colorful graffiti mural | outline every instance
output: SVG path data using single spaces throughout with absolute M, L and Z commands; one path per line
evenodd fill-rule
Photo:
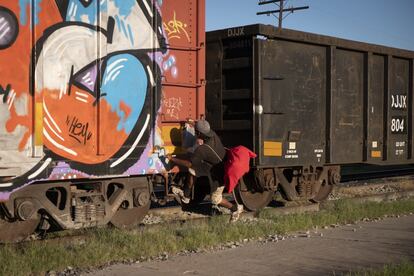
M 175 8 L 174 1 L 144 0 L 26 0 L 12 1 L 0 0 L 0 200 L 7 200 L 11 192 L 31 183 L 46 180 L 99 177 L 103 176 L 144 174 L 164 172 L 165 168 L 159 157 L 165 153 L 165 145 L 171 151 L 174 147 L 169 136 L 171 126 L 163 127 L 163 121 L 178 122 L 198 116 L 197 112 L 204 112 L 197 100 L 203 99 L 203 92 L 196 96 L 200 80 L 198 75 L 204 75 L 204 69 L 196 74 L 200 54 L 196 25 L 191 23 L 197 3 L 188 1 Z
M 3 147 L 0 151 L 0 165 L 5 168 L 0 171 L 0 197 L 5 201 L 9 192 L 40 179 L 55 179 L 98 176 L 108 174 L 141 173 L 163 170 L 163 164 L 152 150 L 154 143 L 162 144 L 160 130 L 156 128 L 156 115 L 161 102 L 161 71 L 165 58 L 168 62 L 167 71 L 175 64 L 174 57 L 165 51 L 167 41 L 161 18 L 161 1 L 111 0 L 43 0 L 21 1 L 0 1 L 0 95 L 2 102 L 0 106 L 0 136 Z M 173 68 L 176 76 L 179 69 Z

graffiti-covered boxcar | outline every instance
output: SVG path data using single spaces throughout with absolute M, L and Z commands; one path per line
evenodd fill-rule
M 0 0 L 0 195 L 1 205 L 0 240 L 18 240 L 33 232 L 39 224 L 47 228 L 52 224 L 64 229 L 85 227 L 110 223 L 122 227 L 132 225 L 141 220 L 149 208 L 151 185 L 148 175 L 161 174 L 166 171 L 162 155 L 175 149 L 175 139 L 183 139 L 176 131 L 187 118 L 197 118 L 204 113 L 204 0 L 173 1 L 169 0 L 24 0 L 16 1 Z

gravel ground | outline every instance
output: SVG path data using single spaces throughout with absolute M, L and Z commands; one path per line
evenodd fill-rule
M 336 186 L 331 194 L 328 199 L 333 200 L 345 198 L 358 197 L 395 192 L 399 192 L 403 191 L 414 190 L 414 181 L 412 178 L 408 178 L 404 177 L 400 181 L 394 180 L 376 180 L 375 182 L 371 181 L 359 182 L 360 181 L 349 182 Z M 384 183 L 377 184 L 379 181 Z
M 364 196 L 411 190 L 414 190 L 414 181 L 408 179 L 407 181 L 380 183 L 382 184 L 372 184 L 372 181 L 358 182 L 348 182 L 339 186 L 335 187 L 328 200 L 335 200 L 345 198 L 360 197 Z M 210 248 L 179 252 L 176 256 L 190 256 L 195 254 L 199 254 L 211 252 L 216 252 L 228 249 L 232 249 L 244 246 L 253 243 L 258 243 L 262 244 L 273 243 L 286 240 L 302 238 L 309 238 L 317 236 L 323 237 L 322 231 L 327 229 L 340 227 L 340 225 L 325 226 L 322 230 L 317 228 L 295 233 L 288 235 L 272 235 L 254 240 L 255 239 L 246 239 L 239 241 L 222 244 Z M 162 223 L 173 220 L 183 220 L 187 219 L 208 217 L 208 215 L 204 214 L 181 211 L 179 209 L 167 215 L 161 215 L 149 214 L 143 219 L 143 224 L 150 225 Z M 56 276 L 62 276 L 83 275 L 89 273 L 98 271 L 115 264 L 119 264 L 119 262 L 115 262 L 93 269 L 80 269 L 71 267 L 67 267 L 64 271 L 58 272 L 50 271 L 45 275 Z M 138 260 L 125 260 L 121 263 L 132 265 L 144 262 L 163 261 L 169 260 L 171 256 L 164 252 L 158 256 L 149 258 L 142 258 Z M 246 223 L 250 224 L 254 223 L 258 220 L 254 218 L 242 218 L 240 223 Z M 382 218 L 370 219 L 366 218 L 362 220 L 365 222 L 373 222 L 382 220 L 388 217 Z M 351 224 L 348 225 L 354 232 L 358 230 L 358 226 Z M 227 209 L 221 207 L 220 211 L 223 213 L 229 213 Z M 401 216 L 394 216 L 398 218 Z
M 325 237 L 327 231 L 335 229 L 340 229 L 344 230 L 348 233 L 355 233 L 363 231 L 367 223 L 386 221 L 392 219 L 397 219 L 401 218 L 411 220 L 410 218 L 414 218 L 412 212 L 408 215 L 398 216 L 390 216 L 381 218 L 371 219 L 366 218 L 361 221 L 354 224 L 339 225 L 335 224 L 321 228 L 316 228 L 305 231 L 298 232 L 287 235 L 271 235 L 256 239 L 245 239 L 238 241 L 221 244 L 217 246 L 204 249 L 194 250 L 188 251 L 186 250 L 174 255 L 169 255 L 165 252 L 155 257 L 146 259 L 134 260 L 127 260 L 123 263 L 119 263 L 114 267 L 110 264 L 104 266 L 96 269 L 86 270 L 67 270 L 56 275 L 79 275 L 78 272 L 82 275 L 88 274 L 95 275 L 115 275 L 114 271 L 130 273 L 135 267 L 139 269 L 143 267 L 139 265 L 142 263 L 144 267 L 156 267 L 163 266 L 164 262 L 170 263 L 177 259 L 189 258 L 194 259 L 202 259 L 206 258 L 212 254 L 216 255 L 227 255 L 228 250 L 235 250 L 245 248 L 258 248 L 276 243 L 297 242 L 301 240 L 309 240 L 325 238 L 330 241 L 331 237 Z M 245 219 L 240 223 L 254 223 L 256 219 Z M 190 272 L 186 274 L 199 274 Z M 367 247 L 372 247 L 368 242 Z M 157 275 L 155 270 L 153 275 Z M 177 275 L 173 271 L 172 275 Z M 108 270 L 111 266 L 112 268 Z M 73 272 L 74 274 L 69 274 Z

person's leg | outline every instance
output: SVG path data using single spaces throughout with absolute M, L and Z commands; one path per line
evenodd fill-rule
M 187 198 L 192 198 L 192 191 L 195 179 L 194 181 L 194 177 L 195 178 L 192 174 L 189 173 L 187 176 L 186 181 L 184 185 L 184 196 Z
M 172 186 L 171 189 L 172 193 L 179 196 L 182 203 L 187 204 L 189 203 L 192 197 L 192 185 L 194 181 L 193 180 L 194 176 L 189 173 L 188 173 L 184 181 L 183 189 L 179 188 L 180 187 Z
M 234 207 L 235 207 L 233 204 L 223 197 L 224 186 L 220 186 L 212 193 L 211 194 L 211 200 L 214 205 L 219 205 L 229 209 L 233 211 Z
M 243 211 L 243 205 L 235 204 L 233 204 L 223 197 L 224 186 L 221 186 L 216 189 L 211 195 L 211 199 L 213 204 L 222 206 L 227 208 L 231 210 L 231 216 L 230 221 L 233 222 L 237 221 L 239 219 L 240 215 Z

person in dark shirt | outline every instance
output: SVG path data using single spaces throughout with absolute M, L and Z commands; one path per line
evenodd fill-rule
M 224 161 L 226 154 L 226 150 L 217 134 L 211 129 L 207 120 L 198 120 L 195 125 L 196 136 L 200 145 L 196 148 L 189 161 L 173 157 L 167 154 L 167 158 L 176 164 L 183 166 L 188 168 L 191 175 L 195 177 L 207 177 L 209 181 L 211 193 L 211 200 L 214 205 L 219 205 L 227 208 L 232 211 L 232 221 L 236 221 L 243 210 L 243 205 L 233 204 L 223 197 L 224 185 L 223 186 L 224 172 Z M 184 193 L 184 197 L 189 196 Z M 194 183 L 194 180 L 189 182 Z

